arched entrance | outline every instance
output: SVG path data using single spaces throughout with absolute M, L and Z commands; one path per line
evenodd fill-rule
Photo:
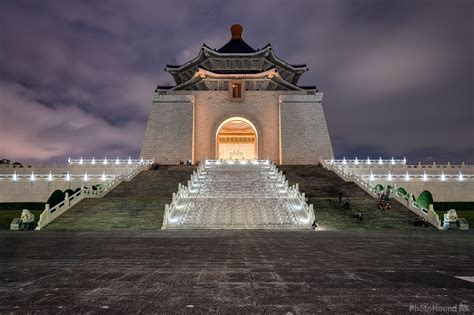
M 216 155 L 217 159 L 222 159 L 226 160 L 235 159 L 258 159 L 258 135 L 255 126 L 247 119 L 240 117 L 233 117 L 223 121 L 217 130 L 216 137 Z

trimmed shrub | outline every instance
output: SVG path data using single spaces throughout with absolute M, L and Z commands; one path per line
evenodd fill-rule
M 64 194 L 68 193 L 69 197 L 73 195 L 75 193 L 74 190 L 70 189 L 68 189 L 64 191 Z
M 55 206 L 64 200 L 65 196 L 64 192 L 60 190 L 57 190 L 53 192 L 49 198 L 46 203 L 50 205 L 50 209 L 51 208 Z
M 95 185 L 95 186 L 97 190 L 101 191 L 105 190 L 105 186 L 101 184 L 99 184 Z
M 397 193 L 402 196 L 407 196 L 408 194 L 408 193 L 403 187 L 399 187 L 398 189 L 397 187 Z
M 432 195 L 429 191 L 425 190 L 426 191 L 421 192 L 419 196 L 416 201 L 416 203 L 422 207 L 427 209 L 429 208 L 429 204 L 433 204 L 434 203 Z
M 374 188 L 375 190 L 379 192 L 384 190 L 384 186 L 380 184 L 377 184 Z

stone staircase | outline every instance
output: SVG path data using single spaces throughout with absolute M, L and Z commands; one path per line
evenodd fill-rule
M 179 191 L 170 208 L 166 227 L 170 229 L 309 229 L 311 225 L 312 212 L 300 193 L 285 183 L 285 179 L 275 166 L 268 161 L 206 161 L 192 177 L 187 186 Z
M 392 209 L 384 211 L 378 209 L 377 204 L 377 200 L 369 195 L 354 183 L 350 182 L 346 182 L 333 172 L 325 169 L 319 166 L 295 166 L 283 165 L 278 167 L 285 172 L 286 177 L 290 182 L 290 184 L 298 183 L 300 188 L 309 198 L 309 202 L 314 205 L 316 218 L 321 229 L 334 229 L 338 230 L 353 229 L 390 229 L 403 230 L 428 229 L 415 226 L 416 215 L 402 205 L 395 201 L 391 202 Z M 343 201 L 349 200 L 352 210 L 346 210 L 339 203 L 339 192 L 341 189 L 343 193 Z M 359 211 L 362 213 L 363 221 L 354 220 L 354 214 Z
M 165 204 L 170 203 L 172 195 L 177 189 L 179 183 L 185 183 L 196 168 L 192 166 L 178 165 L 171 166 L 161 166 L 156 170 L 143 171 L 131 180 L 120 184 L 103 198 L 93 199 L 85 199 L 47 226 L 45 230 L 111 230 L 132 229 L 136 230 L 143 229 L 161 229 Z

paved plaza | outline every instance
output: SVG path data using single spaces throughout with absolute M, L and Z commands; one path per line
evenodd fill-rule
M 252 231 L 224 230 L 193 231 L 179 231 L 49 232 L 0 233 L 0 313 L 55 312 L 70 314 L 80 312 L 103 313 L 205 313 L 209 312 L 228 313 L 343 313 L 364 312 L 405 313 L 425 307 L 452 307 L 461 304 L 474 309 L 474 284 L 457 277 L 474 277 L 473 233 L 446 233 L 435 231 L 414 232 L 370 231 L 355 232 L 269 231 Z

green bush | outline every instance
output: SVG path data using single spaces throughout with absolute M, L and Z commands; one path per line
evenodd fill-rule
M 375 190 L 379 192 L 384 190 L 384 186 L 380 184 L 377 184 L 374 188 Z
M 426 191 L 421 192 L 419 196 L 416 201 L 416 203 L 424 208 L 428 209 L 429 208 L 429 204 L 433 204 L 434 203 L 432 195 L 429 191 L 425 190 Z
M 402 196 L 407 196 L 408 194 L 408 193 L 403 187 L 399 187 L 398 189 L 397 187 L 397 193 Z
M 101 184 L 99 184 L 95 185 L 95 186 L 98 191 L 102 191 L 105 190 L 105 186 Z
M 64 192 L 60 190 L 57 190 L 53 192 L 49 198 L 46 203 L 50 205 L 50 209 L 51 208 L 55 206 L 64 200 L 65 196 Z

